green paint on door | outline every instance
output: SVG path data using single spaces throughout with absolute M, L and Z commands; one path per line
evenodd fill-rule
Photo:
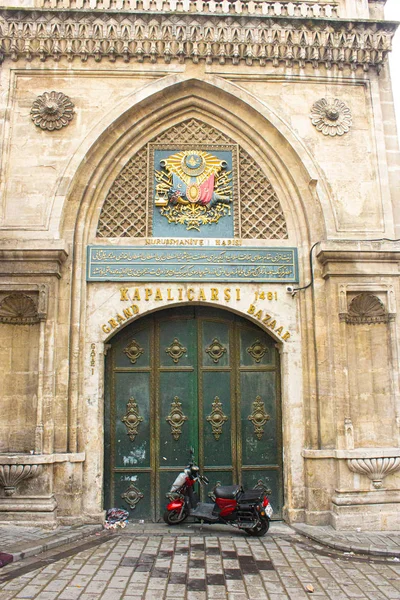
M 159 521 L 166 504 L 166 494 L 176 476 L 188 462 L 190 446 L 194 448 L 198 464 L 210 479 L 210 487 L 202 492 L 205 497 L 219 480 L 222 484 L 241 483 L 246 487 L 262 485 L 271 490 L 270 497 L 276 516 L 280 516 L 283 502 L 281 424 L 279 393 L 279 362 L 274 340 L 253 324 L 226 311 L 202 306 L 169 309 L 141 319 L 119 332 L 113 339 L 106 358 L 105 413 L 105 470 L 104 507 L 122 507 L 130 511 L 133 518 Z

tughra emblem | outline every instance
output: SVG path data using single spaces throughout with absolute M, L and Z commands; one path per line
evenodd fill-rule
M 232 171 L 227 171 L 227 162 L 205 151 L 188 150 L 172 154 L 167 158 L 160 161 L 161 170 L 155 170 L 156 185 L 155 206 L 159 208 L 162 215 L 171 223 L 182 224 L 189 230 L 193 229 L 200 231 L 201 226 L 217 223 L 224 216 L 230 213 L 230 207 L 232 200 Z

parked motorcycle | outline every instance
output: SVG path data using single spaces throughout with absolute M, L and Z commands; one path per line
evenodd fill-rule
M 183 522 L 189 516 L 209 524 L 227 524 L 245 531 L 248 535 L 257 536 L 264 536 L 268 529 L 273 510 L 263 490 L 258 489 L 244 490 L 240 485 L 218 486 L 214 488 L 215 503 L 200 502 L 197 494 L 194 490 L 194 483 L 209 484 L 208 478 L 200 474 L 199 467 L 192 462 L 177 476 L 168 495 L 170 501 L 167 506 L 164 515 L 164 521 L 169 525 L 177 525 Z

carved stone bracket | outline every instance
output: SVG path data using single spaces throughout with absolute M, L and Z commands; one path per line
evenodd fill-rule
M 140 346 L 136 340 L 132 340 L 129 344 L 123 351 L 127 356 L 132 364 L 135 364 L 140 356 L 144 353 L 144 349 Z
M 400 470 L 400 457 L 384 457 L 382 458 L 352 458 L 347 460 L 348 467 L 352 472 L 366 475 L 372 482 L 374 488 L 378 489 L 382 488 L 383 480 L 386 476 L 399 470 Z
M 188 417 L 184 415 L 181 408 L 182 404 L 177 396 L 175 396 L 173 401 L 171 404 L 171 409 L 170 414 L 166 417 L 166 421 L 170 424 L 171 428 L 171 433 L 174 439 L 178 440 L 182 432 L 182 427 L 185 421 L 188 421 Z
M 170 356 L 175 364 L 177 364 L 178 363 L 180 358 L 187 352 L 187 348 L 183 346 L 182 345 L 177 338 L 175 338 L 170 346 L 166 348 L 165 352 Z
M 141 492 L 132 482 L 125 492 L 121 494 L 121 498 L 125 501 L 132 510 L 134 510 L 136 506 L 144 496 L 142 492 Z
M 222 427 L 224 423 L 228 420 L 228 417 L 223 413 L 222 408 L 222 404 L 217 396 L 212 404 L 212 411 L 210 415 L 206 419 L 211 425 L 213 434 L 216 440 L 218 440 L 222 432 Z
M 134 441 L 136 436 L 138 432 L 138 428 L 143 419 L 144 418 L 139 415 L 138 406 L 134 398 L 133 397 L 128 400 L 127 406 L 127 412 L 121 420 L 126 426 L 128 430 L 128 434 L 131 441 Z
M 37 477 L 42 473 L 42 465 L 26 464 L 28 465 L 20 464 L 5 464 L 0 466 L 0 487 L 3 487 L 6 496 L 11 496 L 16 492 L 16 488 L 19 483 L 30 478 Z
M 221 344 L 217 338 L 214 338 L 211 343 L 205 350 L 205 351 L 210 357 L 213 361 L 214 363 L 218 363 L 220 359 L 227 351 L 227 349 Z
M 257 396 L 255 401 L 253 403 L 253 410 L 252 415 L 248 416 L 248 420 L 252 421 L 254 426 L 254 430 L 256 437 L 260 440 L 264 433 L 263 427 L 271 417 L 265 411 L 265 407 L 262 401 L 260 396 Z

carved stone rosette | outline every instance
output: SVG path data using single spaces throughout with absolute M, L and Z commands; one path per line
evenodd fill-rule
M 128 430 L 128 434 L 131 441 L 134 441 L 136 436 L 138 432 L 138 428 L 143 419 L 144 418 L 139 415 L 138 406 L 134 398 L 133 397 L 128 400 L 127 406 L 127 412 L 121 420 L 126 426 Z
M 171 428 L 171 433 L 174 439 L 178 440 L 182 432 L 182 427 L 185 421 L 188 421 L 188 417 L 184 415 L 181 408 L 182 404 L 177 396 L 175 396 L 173 401 L 171 404 L 171 409 L 170 414 L 166 417 L 166 421 L 170 424 Z
M 213 434 L 216 440 L 218 440 L 222 432 L 222 427 L 224 423 L 228 420 L 228 417 L 223 413 L 222 408 L 222 404 L 217 396 L 212 404 L 212 411 L 210 415 L 206 419 L 211 425 Z
M 37 98 L 33 103 L 31 110 L 31 117 L 34 124 L 44 130 L 52 131 L 61 129 L 68 126 L 74 115 L 74 105 L 69 97 L 61 92 L 50 91 L 52 92 L 46 92 Z
M 254 426 L 254 430 L 256 437 L 260 440 L 264 433 L 263 427 L 271 417 L 265 411 L 265 407 L 262 401 L 260 396 L 257 396 L 255 401 L 253 403 L 253 410 L 252 414 L 248 416 L 248 420 L 252 421 Z
M 145 496 L 143 494 L 132 482 L 127 489 L 121 496 L 121 497 L 128 505 L 132 510 L 134 510 L 139 501 Z
M 6 496 L 11 496 L 16 492 L 16 488 L 18 484 L 27 479 L 39 476 L 42 470 L 42 465 L 4 464 L 6 465 L 0 465 L 0 487 L 3 487 Z
M 343 135 L 349 131 L 352 124 L 352 117 L 351 112 L 344 102 L 336 98 L 332 99 L 327 99 L 323 98 L 313 104 L 310 116 L 312 123 L 323 135 L 330 136 Z
M 400 470 L 400 457 L 384 457 L 382 458 L 352 458 L 347 460 L 348 468 L 353 472 L 365 475 L 371 480 L 374 488 L 378 489 L 382 488 L 383 480 L 386 476 L 399 470 Z

